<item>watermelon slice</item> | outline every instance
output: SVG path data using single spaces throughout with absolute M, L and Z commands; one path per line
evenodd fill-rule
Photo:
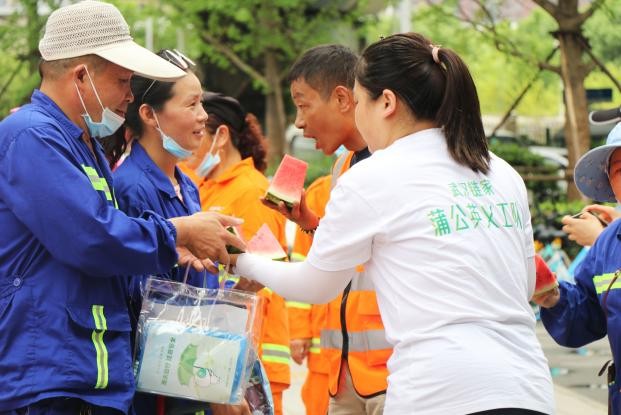
M 238 225 L 233 225 L 235 226 L 231 226 L 227 227 L 227 231 L 235 235 L 242 240 L 244 240 L 241 229 Z M 245 252 L 231 245 L 226 245 L 226 247 L 227 253 L 232 254 L 240 254 Z
M 247 246 L 248 252 L 262 256 L 273 260 L 277 260 L 281 261 L 286 259 L 287 255 L 274 235 L 266 224 L 264 223 L 254 236 L 248 241 Z
M 559 285 L 555 275 L 554 274 L 540 255 L 536 254 L 535 258 L 536 268 L 536 284 L 534 296 L 540 295 L 555 288 Z
M 285 154 L 271 182 L 266 194 L 265 199 L 275 204 L 283 201 L 290 210 L 294 203 L 299 203 L 304 185 L 304 181 L 308 165 L 307 163 L 294 157 Z

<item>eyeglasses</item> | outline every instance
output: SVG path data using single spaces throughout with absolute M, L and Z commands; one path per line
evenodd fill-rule
M 185 71 L 192 67 L 196 66 L 195 62 L 190 59 L 182 53 L 176 49 L 163 49 L 157 54 L 162 58 L 173 64 L 179 68 Z M 150 84 L 142 95 L 141 102 L 144 103 L 145 98 L 157 81 L 154 79 Z

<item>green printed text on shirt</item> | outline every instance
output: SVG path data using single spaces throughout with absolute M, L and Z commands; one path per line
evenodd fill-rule
M 474 180 L 459 183 L 452 182 L 448 185 L 448 189 L 456 201 L 449 206 L 438 207 L 430 210 L 427 215 L 436 236 L 442 236 L 457 232 L 479 229 L 523 228 L 523 220 L 519 206 L 516 201 L 482 202 L 473 202 L 472 199 L 496 194 L 489 180 Z M 469 200 L 459 200 L 459 198 L 468 198 Z

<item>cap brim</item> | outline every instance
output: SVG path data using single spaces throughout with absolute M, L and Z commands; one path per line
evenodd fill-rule
M 616 149 L 621 147 L 621 145 L 604 145 L 591 150 L 582 156 L 577 162 L 574 173 L 574 180 L 577 187 L 582 194 L 596 201 L 603 202 L 616 202 L 616 198 L 611 188 L 607 172 L 608 162 L 611 155 Z
M 91 53 L 101 57 L 115 64 L 132 71 L 136 74 L 145 77 L 162 81 L 175 81 L 188 74 L 178 67 L 132 41 L 128 41 L 101 48 Z

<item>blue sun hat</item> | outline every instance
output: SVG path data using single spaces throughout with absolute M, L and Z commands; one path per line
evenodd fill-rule
M 618 123 L 610 132 L 607 137 L 605 144 L 590 150 L 579 159 L 575 167 L 574 176 L 575 183 L 579 191 L 586 196 L 598 202 L 617 202 L 609 182 L 608 171 L 609 160 L 612 154 L 617 148 L 621 148 L 621 123 Z

